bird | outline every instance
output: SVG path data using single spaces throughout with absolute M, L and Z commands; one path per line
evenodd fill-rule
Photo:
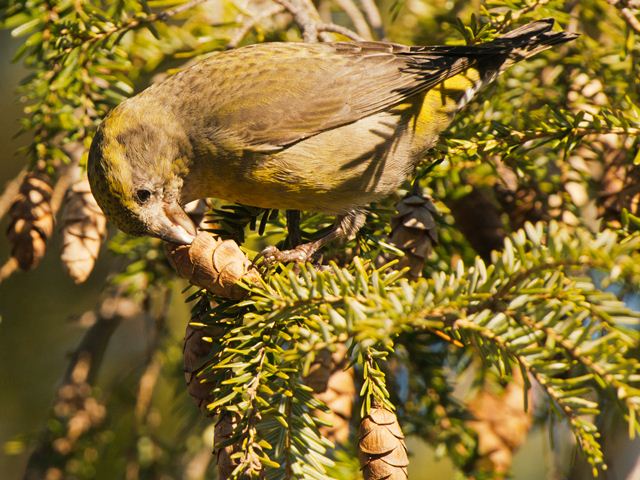
M 459 111 L 486 85 L 514 63 L 576 38 L 577 34 L 553 30 L 554 20 L 549 18 L 526 24 L 488 42 L 464 46 L 411 46 L 379 41 L 308 43 L 284 42 L 262 43 L 215 53 L 122 102 L 107 115 L 97 129 L 89 150 L 87 172 L 93 196 L 108 218 L 127 234 L 153 236 L 175 244 L 191 244 L 198 232 L 183 207 L 195 199 L 214 198 L 262 208 L 322 212 L 336 216 L 335 226 L 323 238 L 281 251 L 271 245 L 262 254 L 270 261 L 307 261 L 327 243 L 337 238 L 352 237 L 363 224 L 367 206 L 393 193 L 409 177 Z

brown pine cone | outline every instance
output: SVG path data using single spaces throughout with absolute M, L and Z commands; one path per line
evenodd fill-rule
M 208 413 L 207 405 L 213 401 L 209 379 L 202 371 L 210 362 L 212 347 L 212 342 L 225 333 L 221 327 L 213 326 L 198 327 L 188 324 L 186 328 L 183 350 L 184 373 L 188 391 L 190 395 L 198 406 L 204 413 Z
M 400 261 L 400 267 L 409 267 L 409 272 L 412 277 L 417 278 L 421 276 L 425 260 L 432 250 L 433 246 L 438 241 L 437 228 L 434 216 L 437 215 L 437 209 L 429 197 L 419 193 L 410 193 L 396 205 L 397 213 L 391 220 L 392 229 L 390 239 L 392 243 L 406 254 Z
M 182 245 L 166 244 L 166 249 L 169 261 L 180 276 L 187 279 L 193 284 L 206 289 L 214 294 L 233 299 L 240 299 L 246 295 L 246 290 L 237 284 L 241 279 L 249 283 L 258 281 L 259 275 L 251 263 L 233 240 L 222 240 L 207 232 L 200 232 L 191 245 Z
M 354 379 L 354 372 L 352 368 L 345 370 L 347 364 L 346 349 L 345 344 L 339 344 L 332 355 L 327 348 L 317 353 L 316 360 L 312 365 L 309 373 L 305 378 L 305 383 L 313 389 L 316 397 L 329 408 L 329 412 L 315 412 L 318 417 L 332 425 L 322 426 L 320 430 L 321 435 L 335 443 L 345 443 L 349 440 L 350 426 L 350 421 L 352 417 L 354 397 L 356 393 Z
M 230 458 L 234 451 L 233 445 L 223 446 L 219 446 L 232 436 L 234 428 L 234 419 L 232 414 L 225 412 L 220 417 L 214 428 L 214 455 L 216 459 L 218 477 L 223 480 L 229 478 L 237 464 Z
M 63 245 L 61 255 L 61 259 L 68 274 L 76 283 L 82 283 L 87 279 L 94 267 L 102 242 L 106 235 L 106 219 L 102 211 L 97 204 L 91 192 L 86 176 L 69 188 L 62 218 L 62 227 Z
M 528 411 L 524 411 L 523 394 L 523 382 L 519 374 L 502 392 L 495 392 L 483 389 L 470 401 L 468 407 L 475 419 L 468 421 L 468 426 L 477 433 L 478 445 L 478 456 L 471 468 L 475 471 L 492 474 L 495 478 L 503 478 L 509 472 L 515 452 L 525 441 L 532 424 L 532 407 Z
M 26 174 L 15 200 L 10 209 L 9 215 L 11 220 L 7 232 L 8 239 L 12 246 L 11 254 L 17 261 L 20 268 L 26 271 L 37 267 L 46 252 L 46 243 L 53 232 L 54 216 L 51 205 L 52 189 L 49 178 L 44 173 L 33 173 Z
M 360 426 L 359 440 L 358 444 L 360 461 L 362 468 L 364 480 L 408 480 L 408 455 L 402 431 L 395 414 L 387 409 L 378 407 L 372 407 L 368 415 L 362 419 Z
M 220 416 L 215 426 L 214 433 L 214 454 L 216 461 L 218 478 L 221 480 L 226 480 L 232 477 L 233 472 L 240 462 L 237 457 L 231 458 L 237 453 L 241 447 L 235 443 L 222 446 L 232 437 L 237 424 L 237 416 L 229 412 L 223 412 Z M 245 479 L 254 478 L 265 478 L 264 472 L 261 461 L 255 453 L 250 455 L 246 453 L 247 457 L 243 459 L 245 469 L 241 478 Z

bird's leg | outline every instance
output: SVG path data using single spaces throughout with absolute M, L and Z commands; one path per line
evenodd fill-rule
M 312 256 L 320 249 L 330 242 L 334 240 L 343 238 L 348 239 L 353 238 L 363 224 L 366 216 L 363 212 L 355 210 L 338 217 L 332 229 L 324 236 L 314 241 L 299 245 L 293 249 L 281 251 L 274 246 L 267 247 L 260 253 L 266 263 L 273 263 L 277 262 L 286 263 L 292 262 L 303 263 L 309 261 Z
M 288 233 L 284 244 L 286 249 L 291 249 L 296 247 L 302 243 L 300 224 L 301 220 L 300 215 L 300 211 L 296 210 L 286 210 L 287 229 Z

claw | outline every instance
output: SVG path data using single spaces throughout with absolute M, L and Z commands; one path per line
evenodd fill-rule
M 280 251 L 276 246 L 270 246 L 266 248 L 259 254 L 257 258 L 263 258 L 264 263 L 268 265 L 276 263 L 304 263 L 309 262 L 316 252 L 335 239 L 352 237 L 362 225 L 365 217 L 363 213 L 355 210 L 344 215 L 340 216 L 332 229 L 322 237 L 314 241 L 296 246 L 294 249 Z M 298 220 L 293 213 L 287 216 L 291 220 L 292 228 Z

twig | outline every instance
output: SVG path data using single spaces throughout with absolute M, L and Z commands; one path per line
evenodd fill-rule
M 142 26 L 151 24 L 157 21 L 166 21 L 172 17 L 207 1 L 208 0 L 192 0 L 176 7 L 175 8 L 152 14 L 143 16 L 133 16 L 125 22 L 108 29 L 103 30 L 89 38 L 83 37 L 75 37 L 76 43 L 60 51 L 60 53 L 52 58 L 53 71 L 56 75 L 61 71 L 64 64 L 61 60 L 79 46 L 85 54 L 93 44 L 106 40 L 110 37 L 117 34 L 123 35 L 128 32 Z
M 287 0 L 273 0 L 277 3 L 293 16 L 294 21 L 302 31 L 304 41 L 312 43 L 318 41 L 318 36 L 323 41 L 331 41 L 330 36 L 324 36 L 328 33 L 337 33 L 353 40 L 360 41 L 364 40 L 364 37 L 349 29 L 333 23 L 325 23 L 321 21 L 319 14 L 313 3 L 308 0 L 303 0 L 301 5 L 295 4 Z M 365 35 L 366 38 L 370 38 L 370 31 L 368 37 Z
M 341 9 L 349 16 L 357 32 L 360 36 L 369 40 L 373 38 L 368 24 L 363 14 L 354 2 L 353 0 L 336 0 L 336 2 Z
M 302 31 L 304 41 L 310 43 L 314 43 L 318 41 L 317 21 L 312 20 L 307 9 L 300 6 L 296 5 L 288 0 L 273 0 L 280 5 L 292 15 L 296 24 L 297 24 Z
M 12 275 L 18 268 L 18 262 L 16 258 L 12 256 L 8 258 L 4 264 L 0 268 L 0 284 Z
M 364 41 L 365 39 L 351 30 L 345 27 L 332 23 L 318 23 L 317 28 L 318 32 L 327 32 L 336 33 L 344 36 L 352 40 L 357 41 Z
M 315 21 L 319 23 L 323 23 L 319 12 L 312 0 L 300 0 L 304 6 L 307 10 L 313 19 Z M 333 41 L 333 37 L 330 33 L 326 32 L 320 32 L 318 36 L 322 42 L 329 42 Z
M 385 39 L 385 32 L 380 12 L 374 0 L 360 0 L 361 5 L 366 17 L 369 24 L 373 30 L 375 34 L 377 39 Z
M 520 10 L 513 12 L 510 16 L 505 15 L 502 21 L 496 25 L 496 30 L 499 32 L 503 32 L 507 27 L 511 25 L 521 17 L 533 11 L 537 8 L 550 2 L 550 0 L 535 0 L 530 4 Z
M 209 0 L 192 0 L 186 3 L 176 6 L 175 8 L 166 10 L 157 14 L 156 16 L 157 20 L 164 21 L 171 17 L 179 14 Z
M 94 383 L 110 338 L 120 324 L 122 320 L 133 317 L 141 311 L 137 302 L 129 298 L 122 296 L 120 292 L 116 291 L 104 299 L 97 310 L 97 319 L 86 332 L 80 343 L 71 356 L 71 360 L 62 381 L 63 385 L 73 380 L 73 373 L 80 358 L 89 355 L 91 359 L 90 369 L 86 376 L 86 382 L 90 384 Z
M 294 21 L 300 26 L 303 31 L 311 25 L 314 24 L 315 29 L 323 41 L 332 41 L 321 34 L 327 32 L 339 34 L 356 41 L 362 41 L 365 39 L 348 28 L 332 23 L 326 23 L 318 21 L 313 21 L 310 13 L 303 8 L 297 6 L 287 0 L 275 0 L 278 4 L 265 10 L 259 14 L 247 18 L 236 32 L 228 43 L 226 49 L 235 49 L 246 36 L 260 21 L 286 11 L 294 17 Z M 313 31 L 306 33 L 310 39 L 313 35 Z
M 640 33 L 640 22 L 633 12 L 628 8 L 623 8 L 619 10 L 622 16 L 623 16 L 626 22 L 636 33 Z
M 249 32 L 260 22 L 265 19 L 283 12 L 286 8 L 282 5 L 275 5 L 270 8 L 268 8 L 257 15 L 253 16 L 247 18 L 236 32 L 227 45 L 228 49 L 236 48 Z
M 5 188 L 3 192 L 0 196 L 0 220 L 4 217 L 10 208 L 14 201 L 16 196 L 18 193 L 23 180 L 26 175 L 27 171 L 26 167 L 20 171 L 16 177 L 6 183 Z
M 624 0 L 607 0 L 608 3 L 613 6 L 618 10 L 625 21 L 629 27 L 633 29 L 636 33 L 640 33 L 640 20 L 636 16 L 636 12 L 633 11 L 638 7 L 633 10 L 630 8 L 631 2 Z M 635 6 L 635 3 L 632 4 Z

